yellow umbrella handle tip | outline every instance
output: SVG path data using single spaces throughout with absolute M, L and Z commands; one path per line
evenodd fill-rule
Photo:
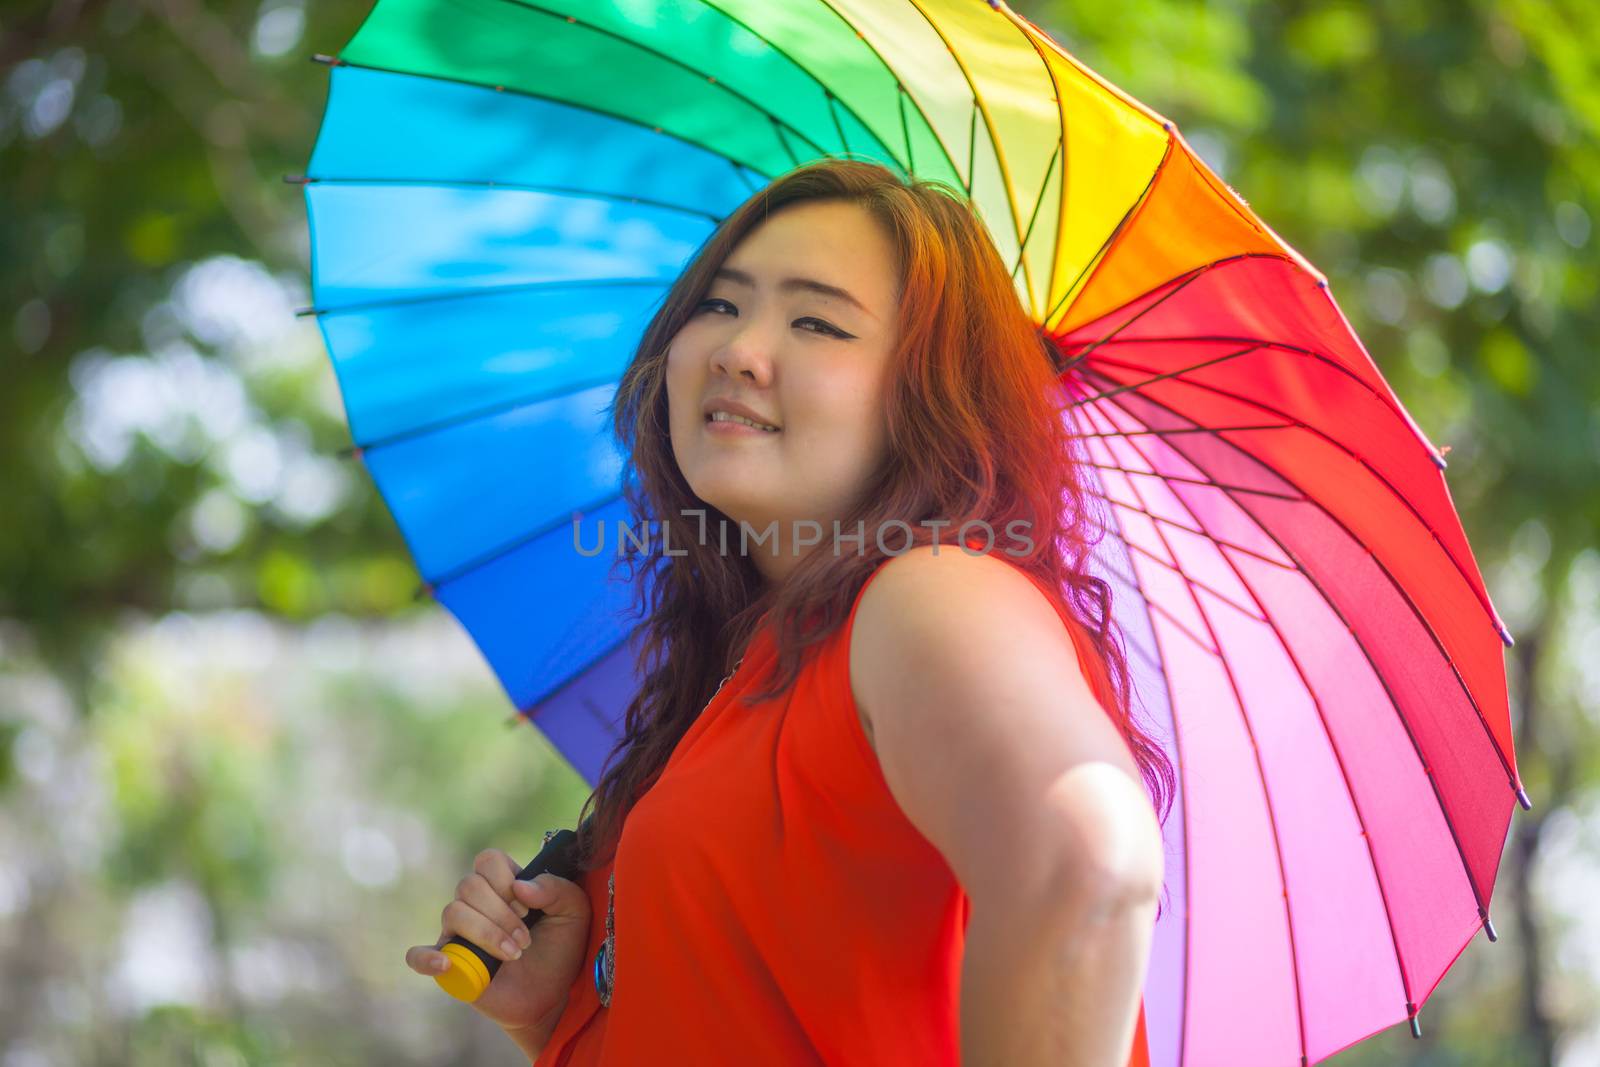
M 481 960 L 464 946 L 451 943 L 439 950 L 451 960 L 451 968 L 445 972 L 435 976 L 436 981 L 443 990 L 456 999 L 469 1003 L 474 1002 L 488 986 L 492 977 Z

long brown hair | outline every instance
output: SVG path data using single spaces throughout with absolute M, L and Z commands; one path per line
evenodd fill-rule
M 901 295 L 888 405 L 889 455 L 839 529 L 876 531 L 893 519 L 910 525 L 913 544 L 931 544 L 937 532 L 923 522 L 949 519 L 944 542 L 968 520 L 982 520 L 998 533 L 1020 519 L 1037 547 L 1017 564 L 1039 578 L 1091 635 L 1111 678 L 1118 702 L 1106 710 L 1126 739 L 1163 822 L 1172 802 L 1175 777 L 1165 753 L 1132 720 L 1127 662 L 1111 617 L 1111 587 L 1086 569 L 1100 529 L 1063 410 L 1054 345 L 1036 330 L 986 229 L 965 198 L 941 183 L 905 179 L 877 163 L 829 158 L 791 171 L 751 196 L 717 227 L 664 297 L 620 382 L 610 410 L 626 462 L 622 487 L 635 531 L 668 517 L 703 513 L 707 527 L 738 524 L 694 495 L 678 467 L 670 445 L 666 372 L 668 345 L 704 298 L 714 274 L 743 239 L 777 210 L 810 200 L 859 203 L 884 229 L 897 253 Z M 841 626 L 863 583 L 885 558 L 869 532 L 859 554 L 812 551 L 772 590 L 746 556 L 720 552 L 717 537 L 672 536 L 672 555 L 652 548 L 618 557 L 630 570 L 642 624 L 637 667 L 643 683 L 625 711 L 623 735 L 608 757 L 577 834 L 580 865 L 591 868 L 612 856 L 626 812 L 651 784 L 769 610 L 778 656 L 768 688 L 745 698 L 750 704 L 778 695 L 793 682 L 809 650 Z M 905 539 L 897 525 L 892 541 L 898 555 Z M 671 526 L 695 529 L 698 520 L 681 518 Z

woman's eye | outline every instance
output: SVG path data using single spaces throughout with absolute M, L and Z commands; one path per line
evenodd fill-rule
M 822 332 L 826 334 L 842 338 L 849 336 L 843 331 L 822 320 L 814 318 L 805 318 L 797 320 L 797 324 L 812 323 L 822 328 L 812 332 Z
M 795 325 L 805 327 L 807 323 L 817 328 L 807 328 L 807 332 L 811 332 L 843 339 L 852 336 L 823 320 L 811 316 L 795 320 Z M 737 316 L 737 308 L 723 298 L 708 298 L 698 305 L 696 311 L 708 311 L 725 309 Z

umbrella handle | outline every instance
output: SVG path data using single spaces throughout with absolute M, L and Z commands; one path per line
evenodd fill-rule
M 439 950 L 451 959 L 452 966 L 448 971 L 434 977 L 440 987 L 451 996 L 468 1003 L 475 1001 L 489 985 L 502 963 L 501 959 L 456 934 Z M 576 880 L 578 873 L 572 851 L 577 839 L 573 830 L 564 829 L 547 834 L 544 846 L 536 857 L 518 872 L 516 879 L 527 881 L 542 873 L 550 873 L 569 880 Z M 541 909 L 530 909 L 523 921 L 529 929 L 545 915 Z

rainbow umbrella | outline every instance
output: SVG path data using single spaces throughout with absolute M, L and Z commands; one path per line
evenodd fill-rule
M 1442 457 L 1407 415 L 1313 268 L 1204 165 L 1169 122 L 1097 77 L 1034 25 L 992 0 L 381 0 L 331 67 L 330 102 L 304 182 L 313 239 L 314 309 L 340 382 L 352 436 L 432 595 L 464 624 L 516 705 L 593 782 L 635 685 L 625 589 L 608 577 L 614 553 L 574 553 L 572 517 L 616 529 L 621 462 L 603 412 L 654 304 L 721 217 L 770 179 L 818 157 L 850 155 L 961 188 L 974 201 L 1040 330 L 1056 342 L 1072 420 L 1103 496 L 1108 530 L 1095 565 L 1113 583 L 1142 711 L 1178 767 L 1181 792 L 1167 825 L 1169 903 L 1158 926 L 1145 996 L 1153 1064 L 1312 1064 L 1404 1018 L 1409 1021 L 1480 927 L 1495 937 L 1487 914 L 1514 798 L 1529 808 L 1516 771 L 1498 620 L 1448 494 Z

